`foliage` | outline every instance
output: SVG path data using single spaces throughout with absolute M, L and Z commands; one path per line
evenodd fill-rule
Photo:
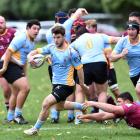
M 62 10 L 67 11 L 71 8 L 75 8 L 82 7 L 86 8 L 90 13 L 98 12 L 98 13 L 102 12 L 113 13 L 122 13 L 127 16 L 130 11 L 138 10 L 140 7 L 140 1 L 138 0 L 121 0 L 117 1 L 111 0 L 67 0 L 66 1 L 62 0 L 40 0 L 42 1 L 34 0 L 1 0 L 0 5 L 0 13 L 9 19 L 16 19 L 25 20 L 33 18 L 37 18 L 41 20 L 47 20 L 54 19 L 54 13 L 58 11 L 58 10 Z
M 111 13 L 123 13 L 125 17 L 127 15 L 128 17 L 128 13 L 130 13 L 132 11 L 140 11 L 138 10 L 140 6 L 140 1 L 138 0 L 121 0 L 117 1 L 111 0 L 101 0 L 102 5 L 104 10 L 104 12 Z

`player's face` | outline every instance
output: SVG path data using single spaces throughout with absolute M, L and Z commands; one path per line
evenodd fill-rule
M 6 23 L 4 18 L 0 16 L 0 34 L 1 34 L 5 31 L 6 27 Z
M 125 102 L 122 98 L 118 98 L 117 101 L 117 105 L 121 105 L 125 103 Z
M 127 31 L 128 34 L 130 39 L 135 39 L 137 36 L 137 30 L 134 28 L 128 28 Z
M 31 38 L 31 39 L 35 39 L 39 32 L 40 28 L 40 26 L 36 25 L 32 25 L 32 27 L 27 29 L 27 31 L 29 35 Z
M 63 35 L 59 34 L 53 34 L 54 41 L 57 47 L 60 47 L 58 48 L 62 47 L 63 44 L 65 39 Z

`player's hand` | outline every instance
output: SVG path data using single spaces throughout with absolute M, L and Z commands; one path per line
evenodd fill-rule
M 121 56 L 122 54 L 122 58 L 126 58 L 125 57 L 128 53 L 128 49 L 126 48 L 125 47 L 122 51 Z
M 7 68 L 2 67 L 0 70 L 0 76 L 4 74 L 7 69 Z
M 83 115 L 84 116 L 85 115 L 80 114 L 76 117 L 79 119 L 84 119 Z
M 28 58 L 28 61 L 29 63 L 33 61 L 34 57 L 35 56 L 30 55 L 26 58 Z
M 83 105 L 85 108 L 90 107 L 94 105 L 94 101 L 85 101 L 87 102 L 83 103 Z
M 80 17 L 88 14 L 87 10 L 84 8 L 78 8 L 74 14 L 77 18 L 81 18 Z

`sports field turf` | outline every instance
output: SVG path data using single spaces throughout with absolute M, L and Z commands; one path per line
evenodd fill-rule
M 26 136 L 23 134 L 23 130 L 30 128 L 36 121 L 37 118 L 41 108 L 41 104 L 44 97 L 49 94 L 51 90 L 51 86 L 47 70 L 47 64 L 45 64 L 45 65 L 38 69 L 34 70 L 30 68 L 29 69 L 28 75 L 30 80 L 31 90 L 29 95 L 24 106 L 23 112 L 24 116 L 30 123 L 26 125 L 7 124 L 4 120 L 6 116 L 6 110 L 4 106 L 2 92 L 0 89 L 0 140 L 31 140 L 29 139 L 36 140 L 89 140 L 139 140 L 140 138 L 140 130 L 137 130 L 133 128 L 128 127 L 124 121 L 122 121 L 118 124 L 114 124 L 112 121 L 108 124 L 104 124 L 96 123 L 95 122 L 78 125 L 72 124 L 68 124 L 67 121 L 67 112 L 65 111 L 61 112 L 60 120 L 60 124 L 51 124 L 49 118 L 43 126 L 39 134 L 39 135 L 31 137 L 32 136 Z M 122 60 L 114 64 L 117 72 L 119 86 L 122 92 L 125 91 L 130 91 L 135 98 L 136 99 L 135 95 L 134 88 L 131 83 L 128 76 L 128 67 L 125 61 L 123 60 Z

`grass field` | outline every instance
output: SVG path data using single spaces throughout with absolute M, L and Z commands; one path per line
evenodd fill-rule
M 47 71 L 47 65 L 45 65 L 40 68 L 35 70 L 34 70 L 30 68 L 28 74 L 30 82 L 31 88 L 30 94 L 29 95 L 24 106 L 23 113 L 26 119 L 30 122 L 28 125 L 24 125 L 8 124 L 4 122 L 4 118 L 6 117 L 6 112 L 3 101 L 2 91 L 0 89 L 0 140 L 31 140 L 29 139 L 36 140 L 82 140 L 86 139 L 93 140 L 140 140 L 139 136 L 140 134 L 139 130 L 134 129 L 127 126 L 124 121 L 122 121 L 118 124 L 114 124 L 112 121 L 108 124 L 101 124 L 93 122 L 79 125 L 69 124 L 65 121 L 67 121 L 67 112 L 65 111 L 61 112 L 60 123 L 58 124 L 51 124 L 49 118 L 43 126 L 39 134 L 39 135 L 31 137 L 23 135 L 23 130 L 29 128 L 35 123 L 41 108 L 41 104 L 44 97 L 50 93 L 51 89 L 51 85 L 49 79 L 49 77 Z M 129 79 L 128 72 L 128 67 L 125 61 L 121 59 L 121 61 L 115 63 L 115 67 L 117 72 L 119 86 L 122 92 L 123 91 L 130 91 L 133 95 L 133 96 L 136 100 L 134 89 Z

